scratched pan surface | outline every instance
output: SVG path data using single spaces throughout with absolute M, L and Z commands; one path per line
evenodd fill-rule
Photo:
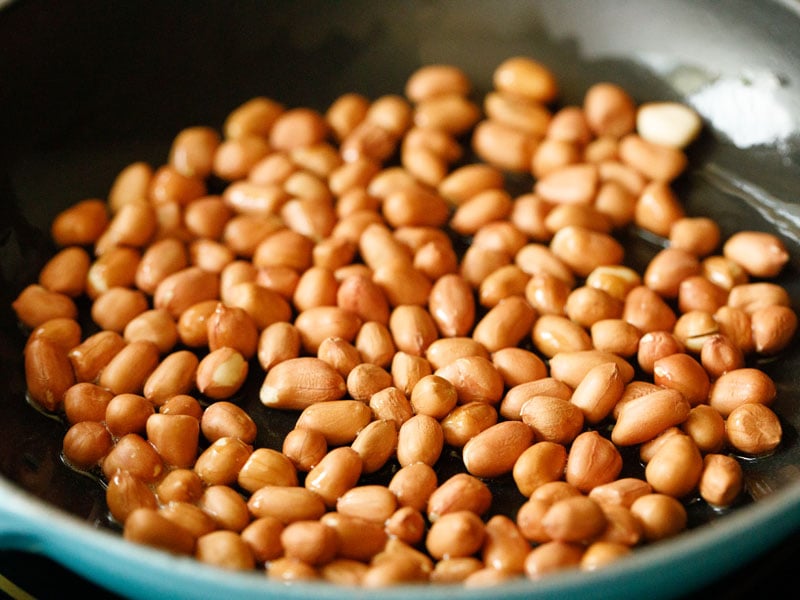
M 325 107 L 340 94 L 355 90 L 371 97 L 401 92 L 407 75 L 420 65 L 437 62 L 457 64 L 474 79 L 477 95 L 488 89 L 491 70 L 509 55 L 526 54 L 552 67 L 560 79 L 563 104 L 579 102 L 588 84 L 604 79 L 626 86 L 636 100 L 681 99 L 698 109 L 707 124 L 702 137 L 691 148 L 692 169 L 675 184 L 689 214 L 713 215 L 726 233 L 745 228 L 778 232 L 793 255 L 780 282 L 789 289 L 797 310 L 800 241 L 800 8 L 796 2 L 703 1 L 379 2 L 40 2 L 0 2 L 0 265 L 2 271 L 0 349 L 0 547 L 44 554 L 87 579 L 128 597 L 347 598 L 367 594 L 311 582 L 287 586 L 269 581 L 261 574 L 233 574 L 125 542 L 108 524 L 101 488 L 91 479 L 64 468 L 59 457 L 62 424 L 33 410 L 24 400 L 21 353 L 24 337 L 8 305 L 52 253 L 46 230 L 55 213 L 82 198 L 104 197 L 117 172 L 136 159 L 160 165 L 177 130 L 196 123 L 220 126 L 227 112 L 248 98 L 264 94 L 291 106 Z M 800 356 L 796 347 L 761 365 L 778 383 L 776 411 L 782 419 L 785 440 L 772 457 L 744 462 L 749 495 L 734 510 L 718 515 L 697 503 L 689 506 L 692 530 L 672 540 L 641 549 L 634 556 L 596 573 L 564 573 L 539 582 L 518 581 L 489 590 L 414 587 L 417 598 L 677 597 L 724 575 L 769 549 L 800 527 L 800 411 L 798 404 Z M 251 388 L 238 399 L 260 423 L 260 444 L 275 446 L 291 424 L 291 415 L 266 414 Z M 520 499 L 508 481 L 497 482 L 497 511 L 512 511 Z M 640 264 L 656 247 L 633 236 L 628 259 Z M 409 588 L 381 591 L 386 598 L 406 598 Z M 457 461 L 444 459 L 440 474 L 451 473 Z

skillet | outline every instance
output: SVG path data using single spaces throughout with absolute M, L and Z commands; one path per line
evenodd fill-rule
M 449 2 L 158 2 L 120 3 L 19 1 L 0 4 L 0 208 L 2 212 L 2 308 L 0 312 L 3 396 L 0 406 L 0 546 L 46 555 L 100 585 L 128 597 L 235 597 L 340 598 L 367 594 L 318 584 L 280 585 L 255 574 L 235 575 L 125 542 L 107 526 L 102 490 L 93 480 L 64 468 L 59 456 L 62 425 L 26 405 L 20 355 L 24 338 L 8 306 L 54 250 L 47 238 L 48 224 L 61 209 L 84 197 L 104 197 L 116 173 L 135 160 L 163 163 L 173 135 L 192 123 L 219 125 L 232 108 L 255 95 L 268 95 L 287 104 L 323 109 L 344 91 L 359 91 L 373 97 L 399 91 L 414 68 L 434 61 L 458 64 L 484 92 L 492 69 L 509 55 L 526 54 L 552 67 L 560 81 L 563 103 L 578 102 L 589 83 L 615 80 L 639 100 L 681 99 L 693 105 L 706 121 L 703 136 L 689 149 L 692 168 L 676 185 L 689 213 L 713 215 L 727 234 L 745 226 L 781 234 L 793 256 L 780 282 L 789 290 L 797 309 L 800 206 L 796 197 L 800 175 L 800 8 L 796 2 L 699 1 Z M 773 457 L 745 463 L 750 501 L 724 515 L 696 508 L 692 532 L 636 552 L 633 557 L 595 573 L 556 575 L 540 583 L 518 582 L 487 591 L 426 588 L 412 592 L 427 598 L 630 597 L 674 597 L 724 575 L 800 528 L 800 460 L 797 347 L 761 366 L 777 381 L 779 395 L 775 406 L 784 427 L 784 441 Z M 380 592 L 388 598 L 408 598 L 408 588 Z

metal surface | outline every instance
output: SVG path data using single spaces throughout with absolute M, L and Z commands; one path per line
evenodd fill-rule
M 286 586 L 266 581 L 262 574 L 235 575 L 127 543 L 108 529 L 102 491 L 94 480 L 65 469 L 58 458 L 63 425 L 25 405 L 21 358 L 24 336 L 8 306 L 23 285 L 32 281 L 53 249 L 47 238 L 48 224 L 57 212 L 81 198 L 104 197 L 117 172 L 136 159 L 162 164 L 173 136 L 186 125 L 220 125 L 229 111 L 251 96 L 266 95 L 290 105 L 324 108 L 343 92 L 358 91 L 372 97 L 402 91 L 406 77 L 422 63 L 449 62 L 463 67 L 482 91 L 487 90 L 492 69 L 509 55 L 526 54 L 551 66 L 560 79 L 563 104 L 579 102 L 586 87 L 597 80 L 615 81 L 630 90 L 637 100 L 682 99 L 698 109 L 707 124 L 702 138 L 690 148 L 692 170 L 676 184 L 689 213 L 714 215 L 727 234 L 743 227 L 776 231 L 785 238 L 793 257 L 782 279 L 798 307 L 800 244 L 800 37 L 800 10 L 795 2 L 700 1 L 430 2 L 220 2 L 58 3 L 18 0 L 0 10 L 0 204 L 2 291 L 0 314 L 0 376 L 4 392 L 0 408 L 0 547 L 42 553 L 84 577 L 127 597 L 350 598 L 368 594 L 316 584 Z M 797 406 L 800 359 L 796 346 L 784 355 L 761 365 L 778 383 L 777 409 L 785 429 L 785 442 L 772 458 L 746 462 L 749 490 L 757 500 L 721 516 L 695 507 L 693 532 L 636 552 L 633 557 L 600 572 L 557 575 L 539 583 L 518 582 L 490 590 L 414 588 L 413 595 L 428 598 L 676 597 L 724 575 L 800 529 L 800 410 Z M 290 420 L 275 428 L 253 396 L 242 399 L 262 424 L 260 442 L 273 446 Z M 631 261 L 654 250 L 646 241 L 639 240 Z M 408 588 L 381 591 L 388 598 L 407 598 Z

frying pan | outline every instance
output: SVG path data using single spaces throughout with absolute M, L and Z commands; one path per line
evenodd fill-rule
M 20 352 L 25 338 L 8 305 L 54 251 L 47 235 L 49 222 L 60 210 L 85 197 L 104 197 L 118 171 L 135 160 L 164 163 L 172 137 L 183 127 L 200 123 L 219 127 L 228 112 L 252 96 L 267 95 L 289 105 L 324 109 L 343 92 L 358 91 L 370 97 L 401 92 L 408 74 L 425 63 L 456 63 L 472 77 L 478 93 L 488 91 L 492 69 L 510 55 L 528 55 L 551 67 L 559 77 L 563 104 L 578 103 L 589 84 L 603 80 L 619 83 L 639 101 L 677 99 L 692 105 L 706 122 L 702 137 L 689 149 L 692 168 L 675 184 L 689 214 L 713 215 L 726 234 L 744 228 L 777 232 L 793 255 L 779 283 L 788 288 L 797 311 L 800 231 L 800 7 L 795 1 L 699 0 L 510 1 L 256 2 L 141 1 L 134 3 L 22 0 L 0 3 L 0 201 L 1 221 L 0 386 L 0 547 L 42 554 L 103 587 L 130 598 L 295 598 L 342 599 L 377 594 L 314 583 L 278 584 L 257 573 L 235 574 L 126 542 L 107 523 L 102 491 L 94 480 L 64 468 L 59 457 L 62 424 L 27 405 Z M 483 591 L 428 586 L 380 591 L 385 598 L 526 598 L 675 597 L 719 578 L 771 548 L 800 527 L 799 355 L 794 345 L 782 355 L 760 365 L 778 384 L 776 408 L 784 428 L 784 441 L 772 457 L 744 462 L 748 495 L 741 505 L 723 513 L 690 506 L 692 531 L 636 551 L 633 556 L 597 572 L 556 574 L 540 582 L 518 581 Z

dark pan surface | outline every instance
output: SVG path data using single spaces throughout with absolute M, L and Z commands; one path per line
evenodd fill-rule
M 79 523 L 77 530 L 56 528 L 50 545 L 28 520 L 5 536 L 0 518 L 0 546 L 40 551 L 105 584 L 114 578 L 84 556 L 63 557 L 56 548 L 77 536 L 126 554 L 104 538 L 107 519 L 102 490 L 92 478 L 65 469 L 59 455 L 64 425 L 25 404 L 21 352 L 25 337 L 8 306 L 17 293 L 33 279 L 54 249 L 47 237 L 49 223 L 60 210 L 86 197 L 105 197 L 116 174 L 134 160 L 163 163 L 173 136 L 183 127 L 202 123 L 219 127 L 229 111 L 252 96 L 267 95 L 291 106 L 324 108 L 345 91 L 358 91 L 372 97 L 399 92 L 414 68 L 431 62 L 453 63 L 468 71 L 480 92 L 488 90 L 491 70 L 506 57 L 524 53 L 552 67 L 560 80 L 563 104 L 578 103 L 588 84 L 603 80 L 618 82 L 639 100 L 680 99 L 693 104 L 706 120 L 706 131 L 690 150 L 692 169 L 676 183 L 688 213 L 714 216 L 727 234 L 742 228 L 776 231 L 784 238 L 793 256 L 779 282 L 790 290 L 797 310 L 799 297 L 800 207 L 796 199 L 800 174 L 800 8 L 792 2 L 707 1 L 507 2 L 148 2 L 130 3 L 17 1 L 0 8 L 0 267 L 2 271 L 0 342 L 3 395 L 0 405 L 0 472 L 12 491 L 23 490 Z M 671 597 L 726 570 L 798 528 L 798 470 L 800 466 L 799 352 L 795 346 L 782 356 L 759 365 L 779 384 L 776 408 L 784 426 L 784 442 L 773 457 L 745 462 L 751 503 L 722 516 L 699 504 L 689 507 L 693 527 L 714 520 L 713 526 L 700 528 L 687 546 L 650 553 L 635 565 L 637 578 L 668 565 L 687 574 L 660 592 Z M 260 444 L 278 448 L 292 415 L 266 413 L 252 386 L 239 399 L 259 423 Z M 164 582 L 134 573 L 122 576 L 121 593 L 138 597 Z M 632 572 L 613 571 L 603 583 L 619 597 L 637 589 Z M 713 552 L 722 543 L 731 544 L 716 565 L 699 570 L 686 562 L 693 552 Z M 629 263 L 642 264 L 658 247 L 632 234 Z M 585 580 L 556 580 L 540 593 L 588 593 Z M 520 500 L 511 482 L 502 482 L 498 511 L 511 512 Z M 229 584 L 204 573 L 190 595 L 204 596 Z M 180 563 L 175 576 L 198 580 L 198 565 Z M 135 549 L 134 562 L 160 564 L 151 551 Z M 755 526 L 769 526 L 757 543 L 742 538 Z M 532 590 L 512 588 L 495 593 L 521 598 Z M 456 458 L 442 462 L 442 475 L 456 469 Z M 298 598 L 309 593 L 300 587 L 286 592 Z M 51 513 L 24 515 L 36 523 Z M 239 591 L 252 593 L 252 580 Z

